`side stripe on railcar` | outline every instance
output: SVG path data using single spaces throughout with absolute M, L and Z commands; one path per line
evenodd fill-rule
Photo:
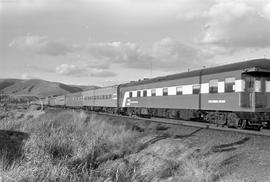
M 197 84 L 183 85 L 167 87 L 165 88 L 168 88 L 168 95 L 177 95 L 177 88 L 181 88 L 182 92 L 181 96 L 182 95 L 188 95 L 193 94 L 193 91 L 194 85 L 199 85 L 201 94 L 208 94 L 209 92 L 209 83 L 204 83 L 200 84 Z M 152 96 L 151 94 L 153 91 L 154 89 L 155 95 L 156 96 L 163 96 L 163 88 L 149 88 L 140 90 L 136 90 L 126 91 L 124 94 L 123 102 L 122 103 L 122 107 L 125 107 L 130 105 L 128 101 L 130 91 L 131 93 L 132 91 L 132 98 L 134 98 L 138 97 L 138 92 L 140 95 L 140 97 L 144 97 L 143 95 L 143 91 L 146 90 L 147 92 L 147 97 L 151 97 Z M 235 80 L 233 87 L 234 92 L 243 92 L 245 87 L 245 83 L 244 80 L 240 79 L 241 80 Z M 217 86 L 218 88 L 217 94 L 218 93 L 225 93 L 225 82 L 223 81 L 219 81 Z M 220 103 L 224 103 L 224 101 L 217 101 Z

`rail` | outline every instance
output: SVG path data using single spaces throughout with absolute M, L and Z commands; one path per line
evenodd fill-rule
M 127 118 L 132 119 L 149 121 L 157 123 L 173 125 L 180 126 L 184 126 L 200 128 L 212 130 L 217 130 L 224 131 L 241 133 L 246 134 L 257 135 L 262 136 L 266 136 L 270 137 L 270 130 L 264 129 L 263 129 L 260 131 L 248 130 L 247 128 L 246 130 L 242 129 L 233 128 L 223 127 L 217 127 L 215 124 L 207 123 L 192 121 L 177 120 L 173 119 L 163 118 L 153 118 L 147 119 L 149 118 L 143 118 L 135 116 L 131 117 L 127 116 L 113 114 L 101 112 L 95 112 L 96 113 L 100 115 L 105 115 L 109 116 Z M 90 112 L 94 112 L 95 111 L 92 111 Z

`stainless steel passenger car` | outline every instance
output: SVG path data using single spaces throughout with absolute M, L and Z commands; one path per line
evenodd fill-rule
M 117 108 L 117 90 L 118 86 L 116 85 L 114 86 L 100 88 L 93 90 L 86 91 L 82 92 L 83 98 L 83 106 L 88 109 L 90 110 L 101 111 L 116 112 Z
M 47 97 L 42 99 L 41 100 L 41 101 L 44 106 L 48 106 L 49 102 L 49 98 Z
M 64 107 L 66 103 L 66 96 L 64 95 L 59 96 L 55 97 L 55 105 L 60 107 Z
M 55 106 L 55 97 L 48 97 L 48 105 L 51 106 Z
M 66 101 L 65 106 L 71 108 L 81 108 L 83 105 L 83 100 L 82 93 L 80 92 L 75 93 L 67 94 L 65 98 L 66 98 Z

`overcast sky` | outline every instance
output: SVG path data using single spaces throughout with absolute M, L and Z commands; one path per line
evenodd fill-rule
M 97 85 L 104 86 L 136 80 L 186 71 L 188 68 L 195 69 L 206 67 L 256 58 L 270 57 L 270 0 L 0 0 L 0 78 L 35 78 L 72 84 Z

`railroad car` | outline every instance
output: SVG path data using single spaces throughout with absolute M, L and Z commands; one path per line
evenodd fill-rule
M 34 100 L 36 101 L 32 101 L 31 100 L 30 105 L 40 105 L 40 100 Z
M 64 95 L 60 95 L 62 96 L 56 96 L 55 99 L 55 105 L 59 107 L 65 107 L 66 100 L 66 96 Z
M 67 94 L 66 96 L 66 99 L 65 106 L 71 108 L 82 108 L 83 104 L 83 102 L 82 93 L 80 92 L 78 92 L 76 93 Z
M 114 85 L 116 86 L 112 86 L 90 90 L 82 92 L 83 98 L 83 107 L 89 110 L 100 111 L 108 112 L 112 113 L 116 113 L 117 111 L 117 93 L 118 85 Z
M 226 65 L 192 71 L 145 80 L 123 84 L 119 85 L 119 94 L 118 103 L 122 113 L 129 115 L 133 114 L 148 117 L 154 116 L 190 120 L 202 120 L 208 122 L 215 123 L 222 126 L 227 125 L 230 127 L 240 127 L 245 128 L 250 127 L 260 130 L 263 121 L 269 120 L 270 104 L 270 59 L 257 59 L 244 62 L 235 63 Z
M 44 106 L 48 106 L 49 104 L 49 98 L 47 97 L 43 99 L 42 98 L 42 103 Z
M 48 105 L 54 107 L 55 105 L 55 97 L 49 97 L 48 100 Z

